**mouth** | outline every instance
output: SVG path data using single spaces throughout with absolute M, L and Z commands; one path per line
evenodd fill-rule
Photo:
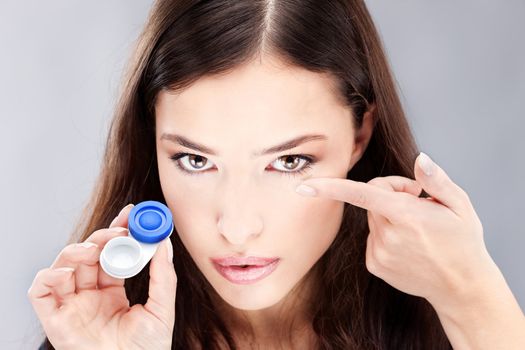
M 280 258 L 254 258 L 256 257 L 241 258 L 229 257 L 231 258 L 217 259 L 211 259 L 214 266 L 219 273 L 230 282 L 237 284 L 249 284 L 254 283 L 270 275 L 277 267 L 280 261 Z

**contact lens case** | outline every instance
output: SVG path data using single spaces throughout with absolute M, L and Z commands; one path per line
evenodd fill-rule
M 110 276 L 121 279 L 129 278 L 139 273 L 151 259 L 155 253 L 159 244 L 165 239 L 170 236 L 173 231 L 174 226 L 171 212 L 167 206 L 157 201 L 143 201 L 134 206 L 130 212 L 128 219 L 128 236 L 121 236 L 113 238 L 107 242 L 100 255 L 100 264 L 103 270 Z

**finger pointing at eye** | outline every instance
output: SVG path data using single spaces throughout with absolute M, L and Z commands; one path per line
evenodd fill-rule
M 323 197 L 346 202 L 353 205 L 375 212 L 384 216 L 393 221 L 398 221 L 402 218 L 400 208 L 408 208 L 410 204 L 410 199 L 415 197 L 414 195 L 402 192 L 397 192 L 379 187 L 375 185 L 346 179 L 336 178 L 313 178 L 304 181 L 301 183 L 315 189 L 317 197 Z

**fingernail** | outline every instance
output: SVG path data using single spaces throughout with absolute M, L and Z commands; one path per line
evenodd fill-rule
M 53 270 L 61 273 L 72 272 L 74 271 L 74 268 L 70 267 L 61 267 L 60 268 L 56 268 Z
M 313 188 L 309 186 L 302 184 L 296 188 L 296 192 L 303 195 L 310 196 L 315 196 L 317 195 L 317 191 Z
M 167 239 L 168 242 L 166 242 L 167 248 L 166 246 L 168 258 L 169 262 L 173 263 L 173 249 L 171 241 L 169 237 Z
M 92 242 L 84 242 L 76 244 L 80 247 L 86 248 L 97 247 L 98 245 Z
M 435 166 L 435 164 L 428 155 L 423 152 L 420 152 L 420 156 L 418 158 L 419 164 L 421 168 L 427 176 L 431 176 L 434 172 Z

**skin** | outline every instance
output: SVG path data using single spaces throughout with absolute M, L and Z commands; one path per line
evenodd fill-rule
M 366 264 L 369 271 L 401 291 L 426 298 L 434 307 L 454 349 L 525 349 L 525 318 L 503 275 L 489 255 L 483 241 L 483 227 L 466 193 L 436 163 L 428 162 L 430 172 L 425 171 L 423 154 L 417 157 L 414 167 L 415 180 L 397 176 L 377 177 L 365 183 L 345 179 L 345 174 L 361 157 L 371 135 L 373 106 L 365 115 L 363 128 L 355 131 L 349 122 L 351 115 L 338 101 L 329 77 L 289 67 L 277 68 L 277 64 L 266 61 L 262 64 L 251 64 L 220 77 L 202 79 L 178 96 L 161 92 L 157 108 L 157 154 L 162 188 L 179 234 L 195 261 L 217 293 L 216 304 L 230 322 L 235 337 L 249 329 L 255 338 L 239 338 L 241 347 L 246 348 L 255 341 L 262 348 L 310 348 L 315 341 L 308 323 L 308 293 L 315 285 L 312 267 L 333 240 L 340 224 L 343 202 L 367 209 L 370 230 L 366 250 Z M 84 242 L 66 245 L 49 268 L 39 270 L 27 294 L 49 340 L 57 348 L 91 349 L 96 348 L 171 349 L 177 281 L 170 240 L 165 240 L 151 259 L 148 302 L 130 307 L 124 288 L 124 281 L 108 276 L 99 266 L 101 248 L 113 237 L 125 235 L 131 205 L 125 207 L 109 226 L 93 232 Z M 235 252 L 280 257 L 282 261 L 275 273 L 253 285 L 232 285 L 212 268 L 207 258 Z M 186 175 L 176 170 L 170 156 L 176 151 L 189 151 L 159 137 L 163 131 L 176 132 L 216 149 L 219 155 L 208 157 L 213 164 L 203 175 Z M 250 159 L 250 152 L 279 143 L 299 134 L 313 131 L 328 135 L 327 141 L 315 141 L 281 153 Z M 274 166 L 285 171 L 284 162 L 275 162 L 285 154 L 313 154 L 319 160 L 301 176 L 290 177 L 270 171 Z M 295 328 L 290 346 L 271 333 L 278 328 L 284 333 L 293 320 Z M 318 195 L 305 197 L 294 191 L 299 183 L 313 187 Z M 418 198 L 422 188 L 431 198 Z
M 362 156 L 372 132 L 371 113 L 366 113 L 365 124 L 359 132 L 353 129 L 351 110 L 341 102 L 334 90 L 334 80 L 329 76 L 281 64 L 270 59 L 247 64 L 221 76 L 203 77 L 183 91 L 161 91 L 156 102 L 156 133 L 158 162 L 161 186 L 167 205 L 171 209 L 176 229 L 194 261 L 220 297 L 216 301 L 238 335 L 250 329 L 258 345 L 285 341 L 275 336 L 277 330 L 284 329 L 293 321 L 302 329 L 308 329 L 307 297 L 313 282 L 308 273 L 334 240 L 341 223 L 344 203 L 327 199 L 313 201 L 295 192 L 296 186 L 303 180 L 313 177 L 345 178 L 348 171 Z M 280 257 L 278 269 L 264 279 L 249 285 L 234 284 L 222 277 L 213 266 L 210 259 L 236 253 L 267 257 Z M 310 141 L 288 150 L 252 158 L 251 153 L 284 142 L 300 135 L 312 133 L 326 135 L 327 139 Z M 214 150 L 216 155 L 194 150 L 162 137 L 166 133 L 180 135 Z M 313 155 L 318 161 L 302 174 L 296 173 L 307 164 L 299 158 L 287 159 L 287 155 Z M 192 154 L 179 160 L 179 164 L 195 174 L 187 174 L 179 169 L 170 157 L 179 152 Z
M 484 243 L 482 225 L 466 192 L 451 180 L 444 170 L 422 152 L 416 159 L 414 166 L 415 180 L 399 176 L 377 177 L 366 183 L 345 179 L 325 178 L 308 179 L 302 184 L 312 187 L 317 193 L 314 198 L 325 199 L 329 198 L 358 206 L 367 210 L 370 232 L 368 236 L 366 252 L 366 266 L 369 271 L 394 287 L 406 293 L 422 297 L 428 300 L 434 308 L 454 349 L 525 349 L 525 317 L 500 270 L 490 256 Z M 418 198 L 423 188 L 431 198 Z
M 347 171 L 358 161 L 367 145 L 372 130 L 371 113 L 365 114 L 364 128 L 353 131 L 350 111 L 339 102 L 330 77 L 284 66 L 267 60 L 240 68 L 226 76 L 202 79 L 178 96 L 161 92 L 157 112 L 157 152 L 162 189 L 172 213 L 177 230 L 197 264 L 217 292 L 216 304 L 228 320 L 241 348 L 255 343 L 269 349 L 283 345 L 289 348 L 310 348 L 314 343 L 306 306 L 309 292 L 315 283 L 312 267 L 333 240 L 341 222 L 343 203 L 328 199 L 313 201 L 293 191 L 298 183 L 313 176 L 345 177 Z M 148 298 L 144 305 L 137 304 L 130 307 L 122 280 L 107 275 L 99 265 L 100 253 L 107 242 L 114 237 L 127 235 L 128 217 L 133 204 L 124 207 L 108 227 L 95 231 L 82 243 L 73 243 L 64 247 L 50 266 L 38 271 L 27 294 L 48 338 L 55 348 L 102 349 L 170 349 L 174 325 L 177 278 L 173 263 L 173 250 L 169 238 L 160 245 L 150 262 Z M 210 266 L 209 258 L 234 252 L 282 258 L 273 274 L 253 285 L 231 285 Z M 160 132 L 175 132 L 216 149 L 219 155 L 208 157 L 215 167 L 205 175 L 187 175 L 177 170 L 170 156 L 177 151 L 191 151 L 161 138 Z M 325 134 L 327 141 L 312 141 L 289 150 L 250 159 L 250 152 L 279 143 L 302 134 L 312 132 Z M 277 172 L 303 169 L 305 163 L 300 158 L 282 159 L 284 155 L 304 153 L 316 157 L 318 161 L 298 177 Z M 280 340 L 272 331 L 284 325 L 293 327 L 291 344 Z M 255 337 L 243 337 L 246 330 Z
M 161 243 L 150 263 L 149 297 L 144 305 L 138 304 L 130 307 L 124 287 L 124 280 L 111 277 L 102 270 L 99 263 L 99 257 L 102 249 L 107 242 L 114 237 L 127 235 L 128 217 L 133 205 L 129 203 L 112 222 L 109 227 L 94 231 L 84 242 L 69 244 L 60 252 L 51 266 L 38 271 L 28 291 L 28 297 L 51 344 L 58 349 L 171 349 L 177 281 L 173 265 L 171 241 L 167 239 Z

